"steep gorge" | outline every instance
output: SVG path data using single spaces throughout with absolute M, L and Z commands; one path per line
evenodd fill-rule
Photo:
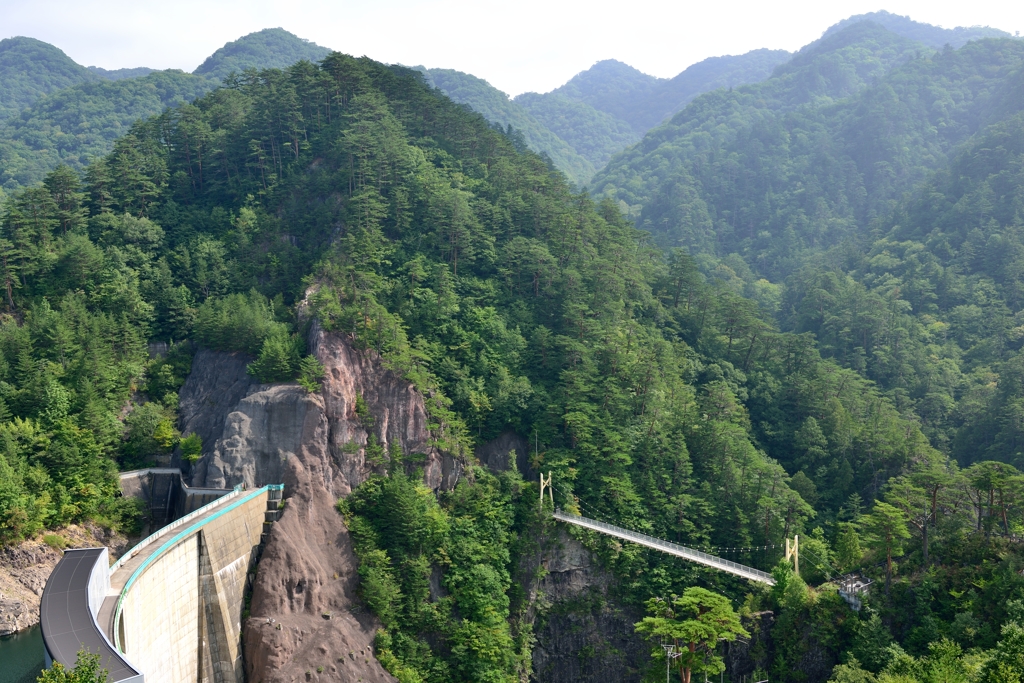
M 327 370 L 320 392 L 310 394 L 295 384 L 260 384 L 247 374 L 245 354 L 198 350 L 180 397 L 182 432 L 200 434 L 206 447 L 193 473 L 192 485 L 225 487 L 241 484 L 251 487 L 278 482 L 285 483 L 285 508 L 260 561 L 253 585 L 250 615 L 244 628 L 248 680 L 254 683 L 295 680 L 394 680 L 374 657 L 373 640 L 380 623 L 358 596 L 358 564 L 352 541 L 334 504 L 374 473 L 376 467 L 367 460 L 366 445 L 372 434 L 385 449 L 397 444 L 405 454 L 421 454 L 425 483 L 434 490 L 451 490 L 463 475 L 466 463 L 431 447 L 424 398 L 413 386 L 388 370 L 374 352 L 355 349 L 345 336 L 324 331 L 314 324 L 309 335 L 310 348 Z M 632 630 L 639 613 L 619 607 L 609 593 L 613 578 L 580 542 L 553 528 L 540 530 L 532 553 L 520 558 L 515 576 L 529 604 L 527 617 L 538 638 L 533 653 L 533 680 L 555 683 L 604 680 L 613 671 L 617 680 L 638 680 L 647 649 Z M 476 459 L 493 470 L 506 469 L 515 454 L 520 469 L 527 469 L 526 440 L 511 431 L 477 449 Z M 357 414 L 357 397 L 367 406 L 369 416 Z

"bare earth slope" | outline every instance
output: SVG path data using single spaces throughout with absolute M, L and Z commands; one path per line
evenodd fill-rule
M 399 445 L 405 454 L 422 454 L 425 482 L 434 489 L 453 487 L 462 474 L 463 464 L 430 445 L 424 397 L 409 383 L 385 368 L 375 353 L 354 349 L 347 339 L 312 326 L 310 345 L 327 372 L 320 392 L 311 394 L 295 384 L 264 385 L 247 382 L 242 374 L 244 359 L 232 354 L 202 351 L 194 359 L 192 373 L 181 393 L 183 431 L 201 431 L 206 445 L 192 484 L 220 487 L 284 482 L 286 508 L 273 529 L 255 579 L 249 619 L 244 626 L 248 681 L 255 683 L 300 680 L 393 681 L 373 656 L 372 641 L 379 624 L 357 597 L 358 566 L 347 530 L 334 504 L 375 471 L 366 460 L 365 446 L 372 433 L 386 451 L 391 444 Z M 373 421 L 356 415 L 356 396 L 365 402 Z

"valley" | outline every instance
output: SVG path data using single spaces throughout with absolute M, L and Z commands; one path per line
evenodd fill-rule
M 0 606 L 20 616 L 41 591 L 19 579 L 26 547 L 54 566 L 63 546 L 126 545 L 160 525 L 118 473 L 159 466 L 204 492 L 283 485 L 283 497 L 246 571 L 232 564 L 232 663 L 209 664 L 210 677 L 234 681 L 393 680 L 405 683 L 656 681 L 667 671 L 682 680 L 866 683 L 1013 683 L 1024 670 L 1024 287 L 1024 41 L 994 28 L 939 28 L 883 11 L 845 19 L 796 52 L 762 49 L 699 61 L 672 78 L 655 78 L 614 59 L 600 61 L 551 92 L 508 95 L 477 76 L 450 69 L 390 64 L 333 51 L 271 28 L 224 45 L 192 72 L 81 67 L 54 46 L 24 36 L 0 41 L 0 566 Z M 166 628 L 155 616 L 137 628 L 147 636 Z

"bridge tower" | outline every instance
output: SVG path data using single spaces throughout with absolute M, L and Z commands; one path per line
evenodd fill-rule
M 790 539 L 786 538 L 785 558 L 787 561 L 792 558 L 794 566 L 794 572 L 799 576 L 799 546 L 798 535 L 795 534 L 791 544 Z
M 543 506 L 544 495 L 546 489 L 549 495 L 550 502 L 554 505 L 553 497 L 552 474 L 549 470 L 546 481 L 543 472 L 540 473 L 540 505 Z

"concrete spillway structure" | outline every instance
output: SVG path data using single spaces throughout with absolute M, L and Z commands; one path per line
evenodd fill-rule
M 108 569 L 106 548 L 67 551 L 49 579 L 42 598 L 41 624 L 48 663 L 58 661 L 68 667 L 74 667 L 77 651 L 84 648 L 98 654 L 111 682 L 179 683 L 184 681 L 242 683 L 244 676 L 241 642 L 241 620 L 250 574 L 271 525 L 277 519 L 283 486 L 273 485 L 250 491 L 237 489 L 167 525 L 132 549 Z

